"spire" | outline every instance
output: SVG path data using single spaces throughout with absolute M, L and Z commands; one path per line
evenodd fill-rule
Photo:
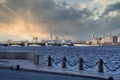
M 93 33 L 92 35 L 92 39 L 95 39 L 95 35 Z

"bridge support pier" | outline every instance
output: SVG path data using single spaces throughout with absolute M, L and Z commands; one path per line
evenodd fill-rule
M 28 45 L 28 43 L 24 43 L 24 46 L 27 47 Z

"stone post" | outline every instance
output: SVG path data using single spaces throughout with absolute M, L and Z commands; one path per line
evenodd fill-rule
M 66 68 L 66 61 L 67 61 L 66 57 L 63 57 L 62 62 L 62 68 Z
M 114 80 L 112 76 L 111 76 L 107 79 L 110 80 Z
M 98 72 L 104 73 L 102 72 L 104 72 L 103 61 L 104 60 L 100 59 L 98 65 Z
M 39 55 L 34 55 L 34 64 L 38 65 L 39 63 Z
M 20 65 L 16 65 L 16 70 L 20 70 Z
M 79 63 L 79 70 L 83 70 L 83 60 L 84 59 L 80 58 Z
M 48 60 L 48 66 L 52 66 L 51 57 L 49 55 Z

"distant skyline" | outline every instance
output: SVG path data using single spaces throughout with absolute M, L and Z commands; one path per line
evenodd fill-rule
M 76 40 L 82 40 L 91 39 L 93 34 L 97 37 L 103 37 L 103 34 L 107 35 L 111 32 L 112 35 L 119 35 L 120 33 L 120 0 L 0 0 L 0 41 L 7 40 L 7 39 L 22 40 L 29 40 L 33 38 L 31 37 L 37 37 L 41 39 L 50 39 L 50 36 L 51 32 L 56 36 L 60 37 L 60 38 L 64 36 L 69 39 Z M 67 36 L 66 34 L 67 32 Z

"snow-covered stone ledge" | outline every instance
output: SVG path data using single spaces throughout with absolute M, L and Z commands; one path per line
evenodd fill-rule
M 40 65 L 35 65 L 33 60 L 23 60 L 13 59 L 15 60 L 11 59 L 2 59 L 3 62 L 0 62 L 0 68 L 9 69 L 16 70 L 20 70 L 32 72 L 41 72 L 53 74 L 58 74 L 62 75 L 75 76 L 82 77 L 93 78 L 105 80 L 110 80 L 108 79 L 111 75 L 114 79 L 115 80 L 120 80 L 120 76 L 119 75 L 115 75 L 103 73 L 95 72 L 90 72 L 81 70 L 77 71 L 72 70 L 65 68 L 58 68 L 46 66 Z M 16 68 L 20 67 L 19 68 L 19 69 Z

